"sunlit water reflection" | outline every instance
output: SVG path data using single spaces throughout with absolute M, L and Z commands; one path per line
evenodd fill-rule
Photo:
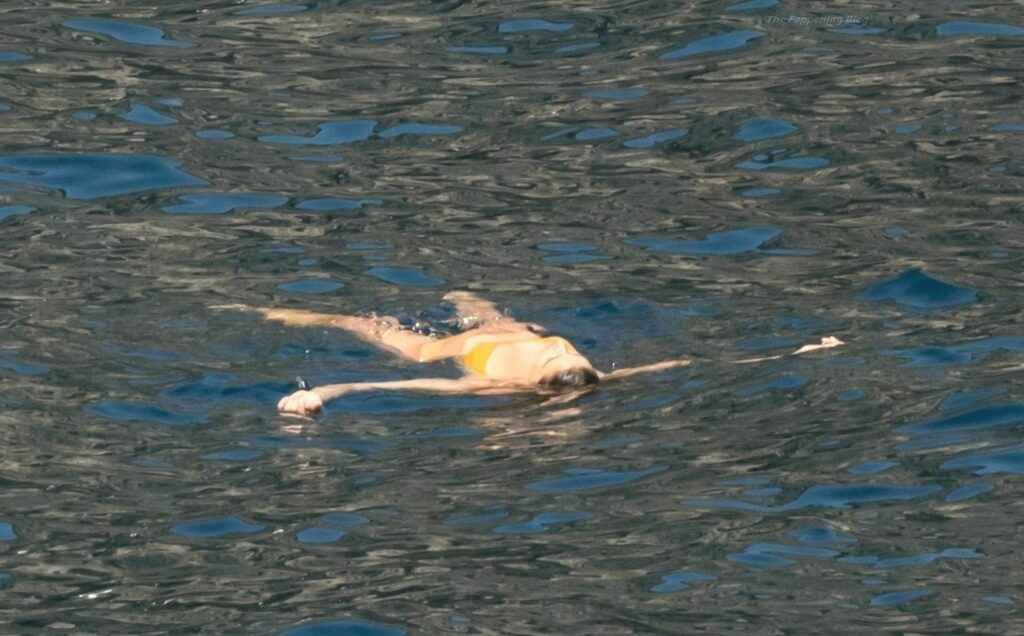
M 998 5 L 781 5 L 774 0 L 701 4 L 350 4 L 326 0 L 306 3 L 13 5 L 0 9 L 0 229 L 3 233 L 0 360 L 3 504 L 0 509 L 0 632 L 356 634 L 601 634 L 912 632 L 1020 633 L 1017 548 L 1024 453 L 1020 323 L 1022 93 L 1014 74 L 1024 36 L 1021 13 Z M 567 404 L 529 398 L 362 394 L 337 400 L 314 423 L 276 416 L 274 406 L 299 374 L 315 383 L 457 375 L 453 365 L 414 368 L 335 331 L 285 328 L 210 306 L 237 303 L 396 314 L 405 325 L 441 334 L 453 330 L 453 312 L 440 298 L 448 288 L 472 289 L 568 338 L 604 369 L 689 354 L 693 366 L 604 388 Z M 751 365 L 727 365 L 725 359 L 778 354 L 832 333 L 849 342 L 846 348 Z

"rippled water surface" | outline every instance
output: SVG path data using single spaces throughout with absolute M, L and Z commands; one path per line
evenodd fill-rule
M 317 0 L 304 3 L 0 3 L 0 442 L 0 632 L 108 634 L 518 634 L 1021 633 L 1020 499 L 1024 492 L 1022 97 L 1024 22 L 1019 4 L 818 2 L 370 3 Z M 570 403 L 533 398 L 435 397 L 382 393 L 348 396 L 305 425 L 276 415 L 274 405 L 300 374 L 315 383 L 456 375 L 454 365 L 414 368 L 337 331 L 288 328 L 210 306 L 234 303 L 387 314 L 446 330 L 453 311 L 440 297 L 450 288 L 475 290 L 514 314 L 566 335 L 604 370 L 686 355 L 695 365 L 600 389 Z M 725 360 L 782 353 L 829 334 L 843 338 L 847 347 L 758 364 L 732 365 Z

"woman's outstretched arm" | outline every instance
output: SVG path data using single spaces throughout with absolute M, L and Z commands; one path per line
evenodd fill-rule
M 790 353 L 765 357 L 752 358 L 732 361 L 737 364 L 744 364 L 760 362 L 769 360 L 780 359 L 789 356 L 799 355 L 813 351 L 837 347 L 845 345 L 845 342 L 833 336 L 822 337 L 820 343 L 805 345 Z
M 532 391 L 533 387 L 498 383 L 482 378 L 465 377 L 457 379 L 431 378 L 393 381 L 348 383 L 321 386 L 308 390 L 300 390 L 281 399 L 277 405 L 279 412 L 309 415 L 320 410 L 326 402 L 350 393 L 378 390 L 401 390 L 443 394 L 462 394 L 493 395 L 519 393 Z
M 675 359 L 641 366 L 618 369 L 612 372 L 599 374 L 603 380 L 616 380 L 646 373 L 653 373 L 680 367 L 688 366 L 692 361 L 688 359 Z M 821 338 L 820 343 L 805 345 L 788 354 L 756 358 L 752 358 L 730 361 L 735 364 L 746 364 L 767 361 L 806 353 L 822 349 L 827 349 L 845 345 L 844 341 L 832 336 Z
M 648 373 L 653 373 L 675 368 L 687 366 L 692 363 L 690 359 L 677 359 L 675 360 L 668 360 L 651 364 L 618 369 L 605 373 L 599 373 L 602 381 L 622 379 L 636 375 Z

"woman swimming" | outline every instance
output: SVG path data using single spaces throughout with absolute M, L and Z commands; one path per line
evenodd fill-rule
M 458 379 L 431 378 L 393 381 L 334 384 L 299 390 L 281 399 L 277 405 L 280 412 L 308 415 L 319 411 L 325 402 L 349 393 L 377 390 L 404 390 L 444 393 L 501 394 L 587 388 L 599 382 L 686 366 L 691 360 L 679 358 L 641 366 L 619 369 L 606 373 L 599 371 L 566 339 L 549 335 L 539 326 L 514 320 L 501 313 L 494 304 L 471 293 L 459 291 L 448 294 L 443 298 L 454 305 L 461 323 L 472 327 L 457 335 L 436 339 L 401 328 L 396 318 L 322 314 L 301 310 L 229 306 L 223 307 L 255 311 L 268 319 L 292 326 L 323 326 L 343 329 L 372 344 L 384 348 L 412 361 L 426 363 L 455 358 L 465 373 Z M 822 344 L 805 347 L 796 353 L 843 344 L 836 339 L 822 339 Z

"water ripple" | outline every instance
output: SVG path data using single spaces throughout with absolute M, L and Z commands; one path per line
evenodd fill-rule
M 173 118 L 165 115 L 144 104 L 132 104 L 127 112 L 121 113 L 119 116 L 125 120 L 144 125 L 165 126 L 179 123 Z
M 534 534 L 546 532 L 553 527 L 576 523 L 590 519 L 593 515 L 588 512 L 544 512 L 525 522 L 503 525 L 493 529 L 494 534 Z
M 9 168 L 13 171 L 0 172 L 0 181 L 18 182 L 63 190 L 67 197 L 78 199 L 92 199 L 166 188 L 204 186 L 206 182 L 181 170 L 178 162 L 162 157 L 149 155 L 89 154 L 58 154 L 36 155 L 27 154 L 0 156 L 0 167 Z
M 884 607 L 902 605 L 926 597 L 931 596 L 934 592 L 922 589 L 920 590 L 915 590 L 891 592 L 875 596 L 871 599 L 870 604 L 874 606 L 880 606 Z
M 390 625 L 345 619 L 337 619 L 328 621 L 316 622 L 298 626 L 281 633 L 281 636 L 406 636 L 407 632 L 403 629 Z
M 720 53 L 734 50 L 746 47 L 751 42 L 764 36 L 764 34 L 758 31 L 740 30 L 703 38 L 693 41 L 681 48 L 670 51 L 661 55 L 660 60 L 677 60 L 700 55 Z
M 189 42 L 171 39 L 159 28 L 116 20 L 100 18 L 73 18 L 65 21 L 62 25 L 72 29 L 106 35 L 124 43 L 150 46 L 184 48 L 193 46 Z
M 1024 421 L 1024 404 L 1014 403 L 1001 405 L 987 406 L 954 416 L 907 425 L 898 429 L 901 433 L 922 434 L 949 433 L 1015 425 Z
M 756 227 L 710 234 L 704 239 L 695 241 L 654 237 L 645 237 L 629 240 L 630 243 L 653 251 L 677 254 L 704 255 L 734 255 L 755 250 L 764 244 L 782 234 L 780 229 L 772 227 Z
M 112 420 L 122 422 L 148 422 L 174 426 L 191 426 L 203 423 L 207 420 L 204 416 L 168 411 L 158 406 L 146 403 L 106 400 L 90 405 L 86 408 L 87 412 Z
M 239 209 L 271 209 L 279 207 L 287 203 L 289 199 L 283 195 L 262 193 L 242 192 L 231 193 L 201 193 L 182 195 L 181 199 L 185 202 L 165 207 L 164 211 L 173 214 L 224 214 Z
M 889 300 L 917 309 L 939 309 L 974 302 L 977 298 L 976 292 L 970 289 L 950 284 L 932 277 L 919 269 L 913 268 L 905 271 L 897 277 L 872 284 L 858 298 L 877 302 Z
M 172 526 L 171 533 L 189 538 L 218 538 L 232 535 L 261 533 L 266 527 L 259 524 L 251 524 L 236 517 L 224 517 L 196 520 L 196 521 L 180 523 Z
M 941 465 L 942 469 L 949 470 L 972 469 L 975 475 L 987 475 L 1000 473 L 1015 474 L 1024 474 L 1024 446 L 1012 447 L 992 450 L 981 453 L 968 454 L 948 461 Z
M 389 139 L 405 135 L 423 136 L 440 135 L 452 135 L 461 131 L 463 127 L 458 125 L 440 124 L 408 123 L 403 123 L 385 129 L 378 133 L 378 136 L 385 139 Z
M 563 32 L 570 30 L 574 26 L 572 22 L 565 22 L 551 21 L 543 19 L 513 19 L 502 21 L 498 26 L 498 33 L 522 33 L 534 31 Z
M 378 123 L 372 120 L 353 120 L 337 122 L 326 122 L 319 125 L 317 133 L 311 137 L 278 134 L 264 135 L 258 137 L 259 141 L 275 144 L 302 145 L 325 145 L 346 144 L 369 139 Z
M 668 466 L 654 466 L 648 469 L 629 471 L 615 471 L 579 468 L 566 470 L 567 477 L 534 482 L 526 486 L 528 490 L 545 493 L 560 493 L 575 492 L 597 488 L 623 485 L 667 470 Z
M 1024 28 L 1006 24 L 975 22 L 971 21 L 951 21 L 942 24 L 937 27 L 936 31 L 939 36 L 950 37 L 977 36 L 1003 36 L 1020 37 L 1024 36 Z
M 906 501 L 927 497 L 942 491 L 940 486 L 930 485 L 853 484 L 846 485 L 820 485 L 810 487 L 794 501 L 777 506 L 766 506 L 737 500 L 719 499 L 697 499 L 684 502 L 685 507 L 729 509 L 766 513 L 788 512 L 812 507 L 843 508 L 871 503 Z
M 663 576 L 662 582 L 650 588 L 650 592 L 661 593 L 671 593 L 681 591 L 689 587 L 693 584 L 716 580 L 715 576 L 699 572 L 685 571 L 674 571 Z

